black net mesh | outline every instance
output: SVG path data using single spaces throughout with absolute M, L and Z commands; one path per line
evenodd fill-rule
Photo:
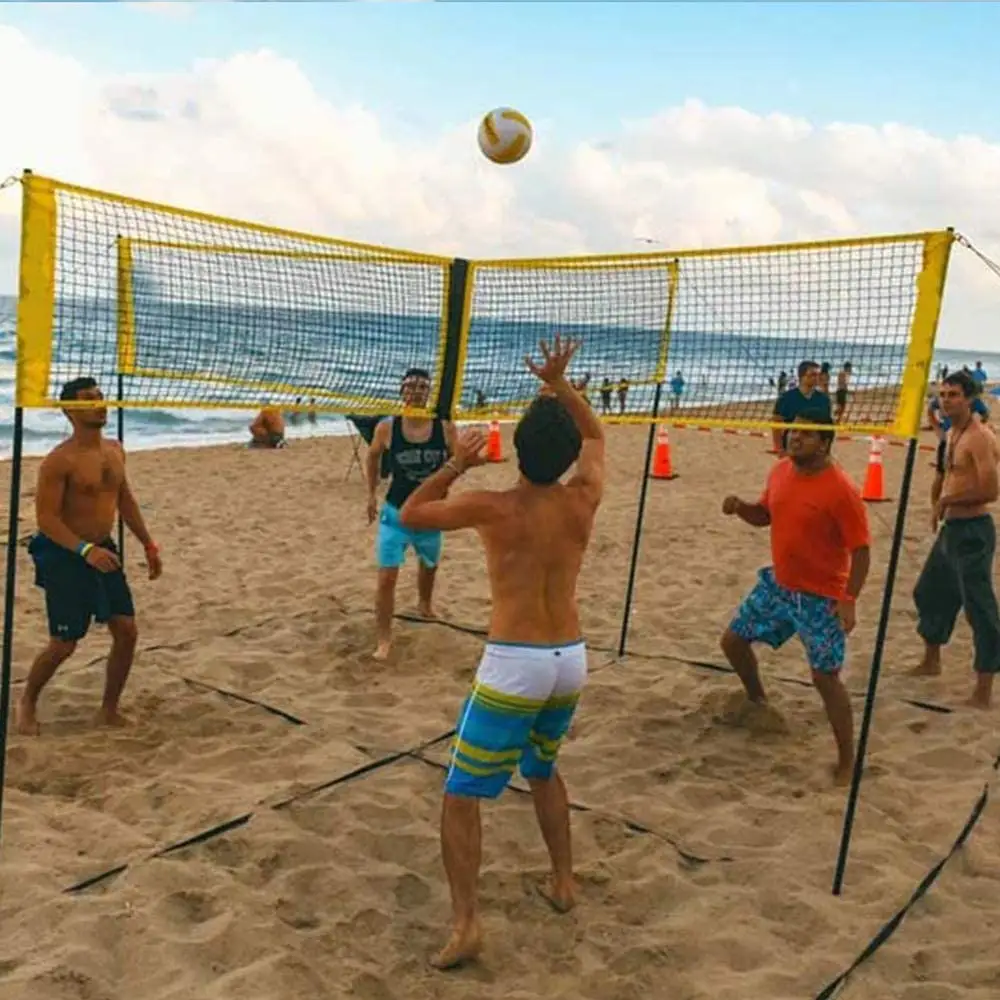
M 86 374 L 107 385 L 113 376 L 124 375 L 123 402 L 144 407 L 256 407 L 264 403 L 351 412 L 394 412 L 400 407 L 399 384 L 404 370 L 415 365 L 440 375 L 445 340 L 448 261 L 294 235 L 61 190 L 57 194 L 55 296 L 49 395 L 56 398 L 64 380 Z M 436 406 L 436 390 L 427 407 Z
M 780 393 L 795 385 L 800 363 L 810 361 L 821 367 L 820 382 L 845 426 L 890 428 L 894 423 L 906 368 L 925 245 L 920 236 L 894 241 L 665 255 L 661 258 L 615 258 L 574 265 L 564 261 L 485 262 L 475 265 L 458 415 L 517 414 L 534 389 L 522 356 L 556 331 L 584 342 L 574 361 L 573 380 L 586 387 L 590 399 L 609 418 L 647 423 L 653 412 L 656 383 L 663 382 L 659 413 L 731 426 L 769 421 Z

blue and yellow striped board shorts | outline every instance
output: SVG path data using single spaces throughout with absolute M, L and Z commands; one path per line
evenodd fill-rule
M 494 799 L 502 793 L 517 767 L 526 779 L 546 780 L 552 776 L 558 751 L 570 727 L 587 675 L 586 644 L 581 640 L 567 645 L 543 646 L 487 642 L 471 691 L 461 707 L 445 785 L 446 794 Z

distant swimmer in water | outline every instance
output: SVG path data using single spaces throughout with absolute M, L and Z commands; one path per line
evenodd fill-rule
M 251 437 L 251 447 L 266 448 L 277 448 L 285 445 L 285 421 L 279 408 L 268 405 L 261 409 L 257 416 L 249 426 Z
M 38 530 L 28 545 L 36 568 L 36 583 L 44 590 L 49 633 L 49 644 L 34 660 L 16 711 L 16 729 L 23 734 L 38 734 L 37 705 L 40 693 L 89 630 L 92 620 L 107 624 L 112 639 L 102 703 L 97 717 L 100 725 L 125 725 L 118 705 L 132 665 L 137 638 L 133 598 L 111 533 L 119 511 L 126 526 L 144 547 L 150 580 L 158 578 L 163 570 L 158 549 L 150 535 L 126 477 L 125 454 L 120 444 L 102 437 L 107 415 L 103 396 L 95 380 L 86 376 L 66 383 L 59 398 L 64 401 L 93 401 L 94 407 L 65 409 L 74 432 L 46 456 L 39 468 L 36 491 L 36 518 Z
M 482 942 L 477 888 L 481 851 L 480 801 L 499 797 L 518 767 L 531 788 L 537 818 L 552 862 L 551 882 L 540 893 L 559 914 L 575 906 L 568 792 L 556 765 L 559 751 L 571 725 L 587 675 L 587 651 L 581 632 L 576 593 L 577 581 L 604 488 L 605 438 L 600 419 L 566 377 L 566 367 L 579 345 L 556 338 L 551 349 L 543 342 L 541 365 L 526 359 L 529 370 L 543 382 L 542 392 L 528 408 L 513 434 L 519 472 L 518 482 L 503 490 L 468 490 L 448 497 L 449 490 L 466 471 L 486 462 L 483 432 L 469 429 L 460 436 L 453 457 L 412 492 L 402 507 L 400 521 L 409 531 L 477 530 L 484 546 L 493 607 L 486 642 L 471 692 L 461 707 L 445 784 L 441 828 L 442 853 L 451 891 L 453 918 L 450 939 L 430 963 L 440 969 L 454 968 L 478 956 Z M 576 468 L 564 484 L 560 480 L 576 462 Z

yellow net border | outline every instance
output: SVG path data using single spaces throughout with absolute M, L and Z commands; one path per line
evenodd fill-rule
M 773 398 L 738 399 L 723 384 L 701 404 L 673 410 L 666 405 L 670 376 L 689 343 L 722 344 L 756 336 L 756 325 L 796 331 L 800 353 L 841 325 L 859 327 L 857 345 L 876 350 L 880 321 L 896 340 L 896 360 L 886 367 L 885 400 L 865 406 L 877 419 L 849 419 L 838 427 L 846 433 L 917 436 L 925 402 L 951 247 L 956 238 L 951 230 L 825 241 L 613 255 L 466 261 L 314 235 L 157 204 L 25 173 L 17 330 L 17 406 L 28 408 L 60 407 L 53 381 L 54 344 L 66 322 L 59 305 L 68 283 L 86 284 L 91 271 L 111 274 L 115 300 L 114 374 L 147 383 L 179 386 L 123 398 L 120 406 L 151 408 L 255 408 L 278 397 L 310 396 L 308 408 L 361 415 L 404 412 L 398 393 L 398 371 L 382 371 L 393 349 L 391 323 L 383 323 L 382 343 L 363 344 L 350 378 L 331 375 L 311 381 L 293 368 L 264 378 L 255 371 L 206 370 L 141 361 L 143 335 L 135 301 L 135 254 L 141 250 L 265 262 L 274 270 L 313 262 L 332 274 L 367 268 L 381 276 L 368 292 L 374 302 L 383 291 L 405 306 L 407 287 L 395 273 L 418 274 L 423 320 L 435 311 L 431 398 L 423 411 L 462 420 L 516 417 L 532 399 L 531 382 L 515 383 L 521 356 L 538 342 L 518 340 L 533 330 L 544 336 L 589 329 L 581 358 L 593 347 L 609 366 L 635 348 L 628 390 L 647 402 L 613 417 L 615 423 L 677 423 L 765 429 L 782 425 L 773 415 Z M 752 350 L 725 364 L 765 367 Z M 486 378 L 504 383 L 492 399 L 475 386 Z M 763 352 L 784 341 L 777 335 L 757 337 Z M 337 309 L 337 283 L 331 279 L 330 308 Z M 77 366 L 88 364 L 85 348 L 78 348 Z M 180 388 L 184 383 L 201 387 L 193 396 Z M 282 295 L 296 293 L 292 279 Z M 298 409 L 290 397 L 279 404 Z

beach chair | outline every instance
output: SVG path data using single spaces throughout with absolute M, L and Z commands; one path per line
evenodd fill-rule
M 361 446 L 363 441 L 367 448 L 371 444 L 377 424 L 385 417 L 378 416 L 362 416 L 348 415 L 347 419 L 351 437 L 352 447 L 352 454 L 344 477 L 345 481 L 349 478 L 352 469 L 356 464 L 360 474 L 364 480 L 364 471 L 361 454 Z M 387 451 L 382 455 L 380 473 L 380 478 L 384 480 L 391 474 L 390 457 Z

